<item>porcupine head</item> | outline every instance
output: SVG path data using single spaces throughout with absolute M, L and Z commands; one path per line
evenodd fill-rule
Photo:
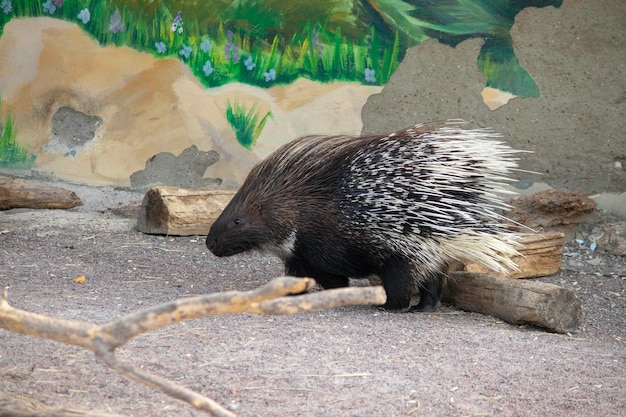
M 252 169 L 241 187 L 212 226 L 206 240 L 207 247 L 217 256 L 230 256 L 252 250 L 259 250 L 274 253 L 284 260 L 290 254 L 290 247 L 294 242 L 297 219 L 299 215 L 298 206 L 295 202 L 294 190 L 299 186 L 292 173 L 293 168 L 288 169 L 280 164 L 288 163 L 279 157 L 288 153 L 280 149 Z
M 246 181 L 212 226 L 207 237 L 206 244 L 213 254 L 220 257 L 230 256 L 252 250 L 268 250 L 275 253 L 280 248 L 278 242 L 287 240 L 293 227 L 291 219 L 293 214 L 283 212 L 280 207 L 276 207 L 258 187 L 259 183 L 253 179 L 257 178 L 253 169 Z
M 409 309 L 411 287 L 415 282 L 420 290 L 419 311 L 437 308 L 440 299 L 447 266 L 454 261 L 471 261 L 496 270 L 503 269 L 499 264 L 516 253 L 509 237 L 500 238 L 502 218 L 492 210 L 504 207 L 496 193 L 503 191 L 500 185 L 515 162 L 509 155 L 516 152 L 500 142 L 486 140 L 497 136 L 484 129 L 464 130 L 450 125 L 438 130 L 420 125 L 396 133 L 358 138 L 345 136 L 299 138 L 282 147 L 253 169 L 241 188 L 212 227 L 207 237 L 207 246 L 216 256 L 228 256 L 254 249 L 267 250 L 276 254 L 285 262 L 286 274 L 314 277 L 325 289 L 348 285 L 347 277 L 362 278 L 374 274 L 380 277 L 387 294 L 386 308 L 400 310 Z

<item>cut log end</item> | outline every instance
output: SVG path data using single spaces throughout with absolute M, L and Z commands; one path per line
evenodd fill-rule
M 562 287 L 558 287 L 553 292 L 552 296 L 548 299 L 548 303 L 545 307 L 545 312 L 540 311 L 545 318 L 548 324 L 547 328 L 552 329 L 558 333 L 568 333 L 576 330 L 580 325 L 583 317 L 582 304 L 573 292 Z
M 165 205 L 158 190 L 154 188 L 147 191 L 139 210 L 137 228 L 142 232 L 148 234 L 167 234 L 168 227 L 167 227 L 169 215 L 167 205 Z

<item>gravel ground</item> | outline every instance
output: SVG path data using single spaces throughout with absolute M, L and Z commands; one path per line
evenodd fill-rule
M 556 335 L 535 327 L 510 325 L 498 319 L 445 306 L 435 313 L 395 314 L 372 307 L 347 307 L 316 313 L 281 316 L 236 315 L 214 316 L 180 323 L 139 336 L 117 351 L 118 356 L 212 398 L 240 416 L 575 416 L 626 416 L 626 259 L 574 247 L 567 250 L 561 272 L 544 280 L 574 290 L 583 303 L 584 317 L 581 328 L 574 334 Z M 276 258 L 258 254 L 215 259 L 205 248 L 203 237 L 172 237 L 144 235 L 134 229 L 134 220 L 114 215 L 110 209 L 142 196 L 121 190 L 77 188 L 86 206 L 66 211 L 11 210 L 0 213 L 0 286 L 8 286 L 9 302 L 15 307 L 60 318 L 75 319 L 101 324 L 148 306 L 197 294 L 253 289 L 282 274 L 282 266 Z M 114 373 L 87 350 L 0 330 L 0 412 L 10 404 L 22 403 L 123 414 L 129 416 L 205 416 L 181 402 Z M 83 285 L 73 282 L 81 274 L 87 276 Z

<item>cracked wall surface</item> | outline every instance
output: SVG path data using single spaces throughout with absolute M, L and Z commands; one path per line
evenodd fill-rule
M 493 112 L 484 103 L 480 94 L 484 86 L 484 77 L 476 68 L 476 58 L 481 45 L 481 39 L 468 40 L 453 48 L 431 40 L 412 48 L 381 93 L 370 97 L 362 112 L 364 133 L 393 131 L 419 122 L 462 117 L 474 126 L 491 127 L 500 132 L 511 146 L 534 152 L 522 154 L 520 164 L 522 169 L 539 172 L 541 176 L 519 173 L 519 180 L 545 182 L 556 188 L 581 189 L 589 194 L 626 191 L 626 39 L 626 10 L 621 2 L 602 0 L 592 2 L 564 1 L 560 8 L 525 9 L 518 15 L 512 31 L 515 50 L 521 64 L 533 76 L 541 91 L 540 98 L 515 98 Z

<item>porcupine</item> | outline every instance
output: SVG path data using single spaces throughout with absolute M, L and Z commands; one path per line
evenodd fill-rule
M 410 306 L 412 292 L 417 285 L 420 295 L 419 303 L 409 311 L 429 311 L 438 308 L 450 265 L 460 262 L 473 262 L 499 272 L 516 268 L 510 257 L 517 254 L 515 247 L 516 235 L 505 228 L 506 219 L 498 212 L 506 207 L 502 199 L 510 171 L 516 167 L 515 151 L 501 141 L 492 140 L 500 136 L 488 129 L 463 129 L 460 123 L 448 122 L 440 126 L 421 124 L 388 135 L 355 136 L 305 136 L 284 145 L 252 169 L 242 186 L 212 226 L 206 240 L 207 247 L 217 256 L 229 256 L 253 249 L 272 252 L 283 260 L 286 274 L 299 277 L 313 277 L 324 289 L 348 286 L 350 279 L 378 275 L 387 294 L 386 309 L 406 311 Z

